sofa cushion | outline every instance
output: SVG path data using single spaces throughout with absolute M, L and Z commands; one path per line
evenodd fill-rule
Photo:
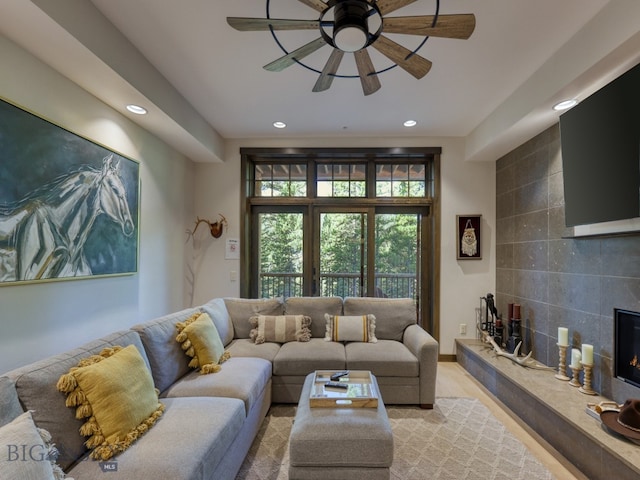
M 57 390 L 56 384 L 61 375 L 65 374 L 82 359 L 90 355 L 98 353 L 107 347 L 119 345 L 123 346 L 135 345 L 146 363 L 148 362 L 140 338 L 136 332 L 130 331 L 120 331 L 91 342 L 73 350 L 38 361 L 7 373 L 14 381 L 22 406 L 28 410 L 33 410 L 33 418 L 36 425 L 49 431 L 60 452 L 58 463 L 65 470 L 74 462 L 87 452 L 83 437 L 78 432 L 84 422 L 75 418 L 75 411 L 65 406 L 65 395 Z
M 390 298 L 348 297 L 344 301 L 344 315 L 360 315 L 373 314 L 376 318 L 376 337 L 380 339 L 402 341 L 404 332 L 407 326 L 417 323 L 417 313 L 415 304 L 412 298 L 400 298 L 396 299 Z
M 161 421 L 145 435 L 144 439 L 116 457 L 111 465 L 114 469 L 106 472 L 101 469 L 101 462 L 89 460 L 79 462 L 68 474 L 77 480 L 116 480 L 149 479 L 209 480 L 213 478 L 213 471 L 228 453 L 228 449 L 240 433 L 246 418 L 242 401 L 229 398 L 189 397 L 163 399 L 166 408 Z
M 176 324 L 187 319 L 200 309 L 190 308 L 140 324 L 134 325 L 131 329 L 138 332 L 148 356 L 155 385 L 162 392 L 177 380 L 191 371 L 188 365 L 188 358 L 184 353 L 180 345 L 176 341 Z
M 419 374 L 419 363 L 417 358 L 400 342 L 389 340 L 379 340 L 376 344 L 357 342 L 347 343 L 345 347 L 346 359 L 346 368 L 352 370 L 368 370 L 378 377 L 417 377 Z
M 272 363 L 280 349 L 280 344 L 273 342 L 267 342 L 260 344 L 255 344 L 251 339 L 234 339 L 227 347 L 232 358 L 243 357 L 255 357 L 264 359 Z
M 333 296 L 331 297 L 288 297 L 285 302 L 284 306 L 286 315 L 307 315 L 312 319 L 311 327 L 312 338 L 323 338 L 325 335 L 326 327 L 325 314 L 336 315 L 342 315 L 343 301 L 341 297 Z
M 203 311 L 209 314 L 215 325 L 218 331 L 222 341 L 225 346 L 229 344 L 234 339 L 234 331 L 233 326 L 223 298 L 217 298 L 208 302 L 201 307 Z
M 18 399 L 13 380 L 7 377 L 0 377 L 0 427 L 7 424 L 23 413 L 23 410 Z
M 224 301 L 226 306 L 234 328 L 234 338 L 249 338 L 251 327 L 249 320 L 252 316 L 259 315 L 282 315 L 284 312 L 282 298 L 264 299 L 225 298 Z
M 217 330 L 212 320 L 206 312 L 201 313 L 199 312 L 193 315 L 183 322 L 178 322 L 176 325 L 177 332 L 176 341 L 179 342 L 186 355 L 192 358 L 188 365 L 192 368 L 199 368 L 201 374 L 217 373 L 221 368 L 219 365 L 229 358 L 229 353 L 225 351 L 224 346 Z
M 250 324 L 253 328 L 250 332 L 250 339 L 257 344 L 267 342 L 285 343 L 293 341 L 307 342 L 311 337 L 310 324 L 311 326 L 311 318 L 303 315 L 286 315 L 272 316 L 258 315 L 250 318 Z
M 51 440 L 48 433 L 38 429 L 33 422 L 31 412 L 24 412 L 5 425 L 0 428 L 0 444 L 3 448 L 3 452 L 0 456 L 0 478 L 4 480 L 50 480 L 63 479 L 64 475 L 53 459 L 50 450 L 50 442 L 44 439 Z
M 319 338 L 313 338 L 308 342 L 302 343 L 298 342 L 294 342 L 283 344 L 274 360 L 273 369 L 274 375 L 283 376 L 304 376 L 316 370 L 341 370 L 345 368 L 346 360 L 344 346 L 342 343 L 334 342 L 327 342 Z
M 342 316 L 325 314 L 326 324 L 326 331 L 325 340 L 339 342 L 350 341 L 354 341 L 376 343 L 377 339 L 375 333 L 376 320 L 374 315 Z
M 194 372 L 179 380 L 164 393 L 167 397 L 188 397 L 203 396 L 237 398 L 244 402 L 246 414 L 261 399 L 263 391 L 270 383 L 272 367 L 269 361 L 258 358 L 240 358 L 232 357 L 225 364 L 223 369 L 215 375 L 203 376 Z
M 86 418 L 86 423 L 80 428 L 80 433 L 88 438 L 85 444 L 92 449 L 91 458 L 99 460 L 106 460 L 126 450 L 134 442 L 151 428 L 162 414 L 165 406 L 158 401 L 158 394 L 153 385 L 153 380 L 146 364 L 135 346 L 131 345 L 124 348 L 118 346 L 106 348 L 96 355 L 82 359 L 76 367 L 72 367 L 68 373 L 62 375 L 57 383 L 58 390 L 67 394 L 66 405 L 75 409 L 77 418 Z

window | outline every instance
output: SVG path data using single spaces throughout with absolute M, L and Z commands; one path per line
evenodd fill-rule
M 317 193 L 319 197 L 366 197 L 366 165 L 361 163 L 360 164 L 336 163 L 321 163 L 317 165 Z
M 426 169 L 424 164 L 388 163 L 384 164 L 378 164 L 376 168 L 376 196 L 381 197 L 425 197 L 427 194 L 427 188 Z
M 306 170 L 307 166 L 306 163 L 294 163 L 290 164 L 284 163 L 271 163 L 263 162 L 255 165 L 255 185 L 253 191 L 254 196 L 275 197 L 281 196 L 290 197 L 302 197 L 306 196 L 307 177 Z
M 243 246 L 241 260 L 241 295 L 248 298 L 286 296 L 364 296 L 409 297 L 415 299 L 420 324 L 437 338 L 437 300 L 439 263 L 436 255 L 439 239 L 439 212 L 437 206 L 439 148 L 408 148 L 400 149 L 241 149 L 242 164 Z

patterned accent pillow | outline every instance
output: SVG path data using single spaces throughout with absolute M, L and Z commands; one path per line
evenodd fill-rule
M 77 367 L 70 368 L 69 373 L 62 375 L 57 384 L 57 389 L 66 394 L 66 406 L 76 408 L 76 419 L 87 419 L 80 429 L 80 434 L 88 438 L 85 445 L 92 450 L 90 456 L 97 460 L 106 460 L 126 450 L 141 436 L 149 430 L 161 416 L 165 407 L 159 400 L 150 372 L 138 349 L 133 344 L 123 348 L 118 346 L 103 349 L 99 355 L 93 355 L 80 361 Z
M 250 318 L 249 321 L 252 328 L 249 338 L 256 344 L 261 344 L 265 342 L 269 342 L 284 343 L 296 341 L 303 342 L 308 342 L 311 337 L 311 318 L 303 315 L 284 315 L 272 316 L 258 315 Z
M 326 326 L 326 330 L 325 341 L 343 342 L 346 341 L 361 342 L 376 343 L 377 339 L 375 335 L 376 319 L 374 315 L 342 316 L 325 314 Z
M 230 353 L 224 349 L 224 346 L 217 330 L 210 316 L 206 313 L 196 313 L 183 322 L 176 323 L 178 334 L 175 340 L 181 344 L 182 348 L 188 356 L 192 358 L 189 363 L 189 367 L 199 369 L 201 374 L 217 373 L 221 368 L 219 365 L 230 358 Z

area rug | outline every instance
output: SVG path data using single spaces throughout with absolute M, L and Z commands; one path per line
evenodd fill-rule
M 531 454 L 479 400 L 471 398 L 438 398 L 434 410 L 423 410 L 417 407 L 405 406 L 391 406 L 387 408 L 394 436 L 394 462 L 390 472 L 393 480 L 515 480 L 554 479 L 553 475 Z M 270 410 L 235 480 L 288 480 L 288 440 L 295 413 L 295 406 L 275 405 Z

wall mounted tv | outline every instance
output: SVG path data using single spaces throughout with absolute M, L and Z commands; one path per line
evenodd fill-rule
M 640 216 L 640 64 L 616 79 L 560 116 L 560 127 L 565 199 L 565 222 L 568 227 L 635 218 Z

